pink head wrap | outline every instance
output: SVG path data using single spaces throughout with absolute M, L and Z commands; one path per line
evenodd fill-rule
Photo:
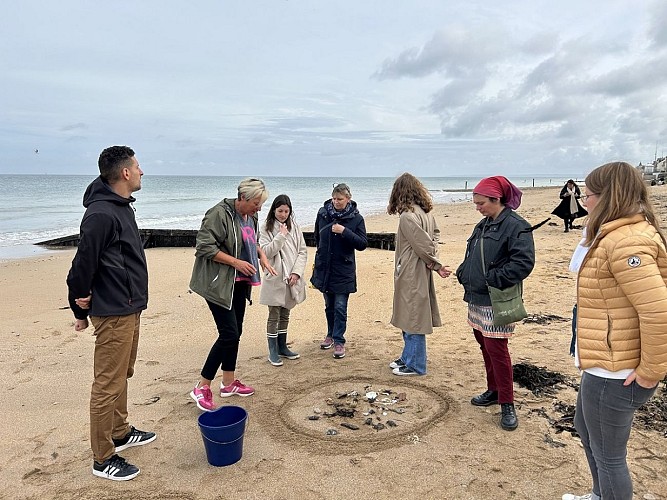
M 473 194 L 477 194 L 493 198 L 503 199 L 505 205 L 514 210 L 520 206 L 522 193 L 519 189 L 506 178 L 502 176 L 493 176 L 482 179 L 473 190 Z

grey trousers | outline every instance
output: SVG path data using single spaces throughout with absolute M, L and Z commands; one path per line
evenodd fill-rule
M 583 372 L 577 399 L 574 423 L 582 441 L 593 480 L 593 492 L 604 500 L 627 500 L 633 497 L 632 482 L 626 459 L 628 441 L 635 411 L 652 397 L 656 389 L 645 389 L 635 382 L 627 386 L 623 386 L 624 380 L 611 379 L 599 377 Z

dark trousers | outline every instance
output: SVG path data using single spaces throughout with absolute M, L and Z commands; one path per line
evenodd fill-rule
M 575 304 L 572 311 L 572 325 L 571 327 L 572 331 L 570 347 L 570 351 L 569 352 L 571 356 L 575 356 L 576 340 L 577 317 L 577 305 Z
M 487 379 L 487 389 L 493 391 L 498 391 L 498 401 L 500 404 L 507 403 L 513 403 L 513 371 L 512 364 L 508 348 L 508 340 L 500 338 L 492 338 L 484 337 L 481 332 L 473 329 L 475 338 L 480 346 L 484 361 Z
M 209 381 L 214 379 L 219 368 L 225 371 L 235 371 L 239 345 L 245 312 L 249 283 L 236 281 L 232 301 L 232 308 L 228 310 L 209 301 L 207 303 L 212 313 L 218 332 L 218 338 L 212 346 L 201 372 L 201 376 Z

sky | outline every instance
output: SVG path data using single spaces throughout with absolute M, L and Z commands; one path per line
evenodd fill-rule
M 597 166 L 613 160 L 649 163 L 667 151 L 667 2 L 660 0 L 507 0 L 500 2 L 489 0 L 199 0 L 191 2 L 160 0 L 97 2 L 87 0 L 0 0 L 0 174 L 95 174 L 100 150 L 116 143 L 132 147 L 146 175 L 394 176 L 406 170 L 418 176 L 549 175 L 580 178 Z

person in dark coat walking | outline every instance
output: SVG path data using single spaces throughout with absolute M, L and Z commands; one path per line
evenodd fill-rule
M 345 184 L 336 184 L 333 190 L 331 199 L 327 200 L 319 210 L 316 219 L 314 233 L 316 252 L 311 284 L 323 293 L 325 304 L 325 313 L 327 321 L 327 335 L 320 345 L 321 349 L 334 348 L 333 357 L 338 359 L 345 357 L 345 337 L 349 294 L 357 292 L 355 250 L 362 251 L 368 246 L 364 219 L 358 211 L 356 203 L 352 201 L 349 187 Z
M 563 187 L 559 195 L 561 200 L 560 204 L 552 211 L 552 214 L 557 216 L 562 219 L 563 219 L 565 228 L 563 232 L 569 232 L 570 229 L 573 229 L 573 221 L 577 218 L 587 216 L 588 212 L 581 206 L 578 200 L 581 196 L 581 190 L 574 181 L 575 180 L 569 179 Z

